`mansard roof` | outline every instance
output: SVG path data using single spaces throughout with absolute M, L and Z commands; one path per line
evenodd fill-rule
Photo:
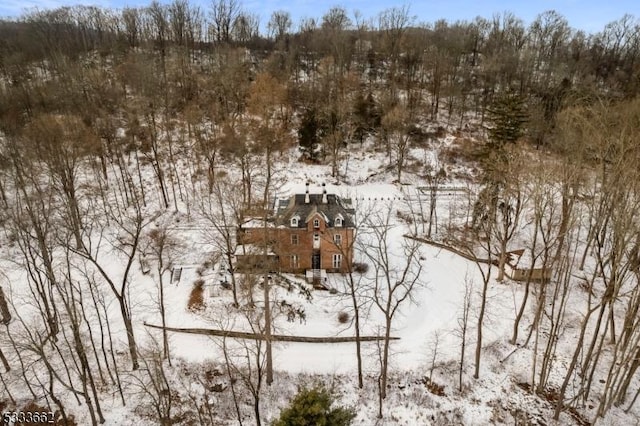
M 327 198 L 327 203 L 322 203 L 323 194 L 309 194 L 309 203 L 305 203 L 305 194 L 295 194 L 287 200 L 278 200 L 275 220 L 277 225 L 282 225 L 289 226 L 291 217 L 297 216 L 306 220 L 300 220 L 298 224 L 298 228 L 306 228 L 308 222 L 317 212 L 321 215 L 325 221 L 327 227 L 333 227 L 335 218 L 339 216 L 343 219 L 343 223 L 342 227 L 353 227 L 354 225 L 352 216 L 354 212 L 350 204 L 350 200 L 341 198 L 334 194 L 326 194 Z

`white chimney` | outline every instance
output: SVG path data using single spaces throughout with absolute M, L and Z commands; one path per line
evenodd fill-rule
M 305 202 L 305 204 L 308 204 L 310 202 L 309 187 L 309 182 L 306 182 Z
M 328 202 L 327 196 L 326 185 L 325 183 L 322 183 L 323 192 L 322 195 L 322 202 L 323 204 L 327 204 Z

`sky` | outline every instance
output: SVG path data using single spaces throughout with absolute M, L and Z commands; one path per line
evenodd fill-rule
M 390 7 L 408 5 L 410 14 L 416 18 L 416 23 L 425 22 L 433 22 L 439 19 L 450 21 L 463 20 L 472 20 L 477 16 L 489 18 L 495 13 L 509 11 L 529 24 L 538 14 L 547 10 L 555 10 L 564 16 L 572 27 L 592 33 L 602 30 L 607 23 L 619 19 L 625 14 L 631 14 L 640 19 L 640 0 L 538 0 L 415 0 L 411 2 L 387 0 L 240 0 L 244 9 L 259 15 L 263 30 L 273 10 L 285 10 L 290 13 L 295 26 L 303 17 L 319 18 L 333 6 L 339 5 L 345 8 L 352 18 L 355 11 L 359 11 L 364 18 L 375 18 L 380 12 Z M 17 17 L 27 8 L 35 7 L 43 9 L 82 4 L 114 8 L 147 6 L 152 0 L 0 0 L 0 17 Z M 211 0 L 188 0 L 193 4 L 199 5 L 206 10 L 210 8 Z M 172 1 L 160 0 L 160 4 Z

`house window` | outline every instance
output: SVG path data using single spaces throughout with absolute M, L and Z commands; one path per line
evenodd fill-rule
M 314 228 L 319 228 L 320 224 L 319 219 L 314 219 L 313 224 Z
M 340 254 L 333 254 L 333 260 L 332 264 L 334 269 L 338 269 L 341 267 L 342 261 L 342 255 Z
M 294 245 L 298 245 L 299 243 L 299 236 L 296 234 L 292 234 L 291 237 L 291 244 Z
M 343 224 L 343 219 L 340 217 L 336 217 L 335 222 L 335 226 L 337 227 L 341 227 Z
M 290 221 L 290 226 L 293 227 L 298 227 L 298 218 L 296 217 L 292 217 Z
M 341 245 L 342 241 L 342 236 L 339 234 L 335 234 L 334 237 L 334 242 L 337 246 Z
M 293 268 L 299 268 L 299 256 L 297 255 L 291 255 L 290 258 L 290 267 Z

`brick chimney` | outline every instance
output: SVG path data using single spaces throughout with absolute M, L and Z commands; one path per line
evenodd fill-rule
M 322 204 L 327 204 L 328 202 L 326 187 L 326 184 L 324 183 L 322 183 L 322 190 L 323 188 L 322 197 Z
M 306 182 L 305 202 L 305 204 L 309 204 L 310 200 L 309 189 L 309 182 Z

